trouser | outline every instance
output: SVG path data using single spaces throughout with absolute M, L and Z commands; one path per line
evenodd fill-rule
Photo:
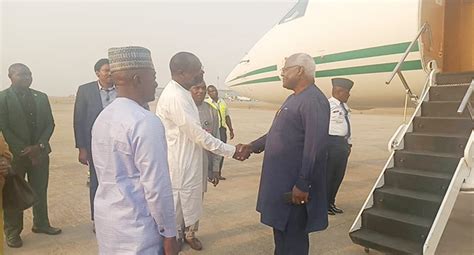
M 3 215 L 3 190 L 5 179 L 3 176 L 0 176 L 0 215 Z M 0 234 L 0 251 L 3 251 L 3 249 L 4 235 L 2 234 Z M 0 229 L 3 229 L 3 220 L 0 220 Z
M 27 180 L 37 197 L 37 201 L 33 206 L 33 226 L 39 228 L 44 228 L 50 225 L 48 217 L 47 202 L 47 191 L 49 175 L 49 155 L 42 155 L 39 164 L 36 166 L 32 166 L 30 159 L 21 158 L 15 162 L 13 164 L 17 173 L 24 178 L 27 174 Z M 4 211 L 4 231 L 7 239 L 20 235 L 20 234 L 23 229 L 23 211 Z
M 327 176 L 327 191 L 328 205 L 335 204 L 335 199 L 339 188 L 343 180 L 345 173 L 348 160 L 349 152 L 349 145 L 344 137 L 334 136 L 330 136 L 328 146 Z
M 273 230 L 275 247 L 274 255 L 307 255 L 309 252 L 309 236 L 307 232 L 306 233 L 307 215 L 306 206 L 292 206 L 292 207 L 288 221 L 285 231 L 282 231 L 274 228 Z
M 181 200 L 177 201 L 176 216 L 177 232 L 177 239 L 181 239 L 185 238 L 190 239 L 195 237 L 195 233 L 198 231 L 199 227 L 199 220 L 193 224 L 185 227 L 185 223 L 183 214 Z M 202 195 L 204 199 L 204 191 Z
M 94 200 L 98 186 L 98 181 L 97 176 L 94 165 L 92 160 L 90 160 L 89 163 L 90 181 L 89 185 L 90 203 L 91 216 L 91 220 L 94 221 Z
M 227 129 L 225 127 L 221 127 L 219 128 L 220 136 L 220 140 L 225 143 L 227 143 Z M 222 157 L 220 163 L 219 172 L 219 176 L 222 176 L 222 170 L 224 159 L 224 157 Z

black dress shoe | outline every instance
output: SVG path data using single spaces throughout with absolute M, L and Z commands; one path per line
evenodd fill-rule
M 222 176 L 219 176 L 218 179 L 221 180 L 226 180 L 226 178 Z
M 22 247 L 23 243 L 21 237 L 19 236 L 15 236 L 10 238 L 7 237 L 7 245 L 12 248 L 18 248 Z
M 328 215 L 335 215 L 336 214 L 330 207 L 328 210 Z
M 330 207 L 332 211 L 336 213 L 341 214 L 343 213 L 343 210 L 337 207 L 336 207 L 333 203 Z
M 61 233 L 63 231 L 59 228 L 57 228 L 49 226 L 48 227 L 40 228 L 33 227 L 32 230 L 33 233 L 43 233 L 49 235 L 57 235 Z

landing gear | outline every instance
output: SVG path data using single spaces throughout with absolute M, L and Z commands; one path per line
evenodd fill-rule
M 368 248 L 364 248 L 365 253 L 367 253 L 367 255 L 370 251 L 370 249 Z

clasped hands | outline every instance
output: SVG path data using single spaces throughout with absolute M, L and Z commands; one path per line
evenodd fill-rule
M 35 166 L 39 165 L 40 161 L 40 157 L 41 149 L 39 145 L 32 145 L 24 148 L 21 152 L 20 156 L 24 157 L 28 157 L 31 161 L 33 166 Z
M 236 145 L 236 150 L 233 156 L 234 159 L 242 161 L 248 159 L 253 152 L 252 146 L 249 144 L 240 144 Z

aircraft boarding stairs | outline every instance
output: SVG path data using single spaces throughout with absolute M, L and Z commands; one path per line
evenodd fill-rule
M 366 248 L 366 252 L 372 249 L 391 254 L 434 254 L 463 182 L 468 176 L 472 167 L 474 134 L 473 129 L 474 125 L 470 102 L 461 115 L 457 111 L 470 86 L 474 87 L 474 72 L 453 74 L 437 74 L 434 85 L 429 87 L 421 97 L 421 101 L 409 123 L 401 126 L 389 143 L 389 149 L 393 152 L 348 234 L 353 242 Z M 469 101 L 474 103 L 474 97 L 465 96 Z

